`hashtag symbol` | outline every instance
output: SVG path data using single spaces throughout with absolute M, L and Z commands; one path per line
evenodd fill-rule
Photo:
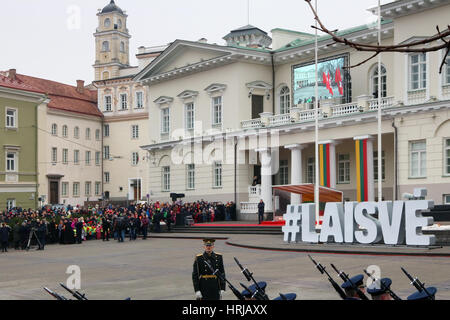
M 284 234 L 284 242 L 299 242 L 301 239 L 301 230 L 300 226 L 301 220 L 301 213 L 302 209 L 301 205 L 289 205 L 287 209 L 287 213 L 283 215 L 284 220 L 286 221 L 285 226 L 281 227 Z

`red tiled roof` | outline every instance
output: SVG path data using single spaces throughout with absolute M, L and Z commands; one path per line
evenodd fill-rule
M 97 90 L 90 90 L 85 88 L 83 93 L 79 93 L 76 86 L 69 85 L 49 80 L 18 74 L 16 76 L 16 81 L 27 87 L 31 88 L 35 91 L 47 94 L 50 99 L 48 106 L 50 108 L 66 111 L 102 117 L 104 116 L 97 106 Z
M 45 93 L 45 92 L 41 90 L 37 90 L 37 89 L 29 85 L 18 79 L 12 80 L 8 77 L 0 73 L 0 86 L 9 88 L 14 89 L 27 91 L 39 93 Z

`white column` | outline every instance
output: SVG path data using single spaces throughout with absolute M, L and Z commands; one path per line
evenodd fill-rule
M 261 167 L 261 198 L 265 204 L 265 212 L 271 213 L 273 212 L 272 189 L 272 157 L 271 152 L 269 148 L 260 149 L 255 150 L 260 153 Z
M 297 144 L 285 146 L 285 148 L 291 150 L 291 185 L 299 185 L 303 183 L 302 170 L 302 150 L 304 146 Z M 291 193 L 291 204 L 299 204 L 302 202 L 301 195 L 297 194 Z

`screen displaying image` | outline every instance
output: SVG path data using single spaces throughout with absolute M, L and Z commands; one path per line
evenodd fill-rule
M 347 86 L 344 77 L 345 72 L 344 68 L 347 62 L 347 56 L 340 56 L 342 57 L 332 58 L 327 60 L 323 60 L 318 63 L 318 90 L 319 100 L 340 97 L 345 97 L 347 93 Z M 312 102 L 314 101 L 315 91 L 315 63 L 303 65 L 293 67 L 293 79 L 294 103 L 296 104 Z

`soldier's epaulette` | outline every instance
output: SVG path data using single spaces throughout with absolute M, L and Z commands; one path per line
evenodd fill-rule
M 204 255 L 202 254 L 197 254 L 197 257 L 202 256 Z
M 215 252 L 216 256 L 217 255 L 223 256 L 221 255 L 223 254 Z

